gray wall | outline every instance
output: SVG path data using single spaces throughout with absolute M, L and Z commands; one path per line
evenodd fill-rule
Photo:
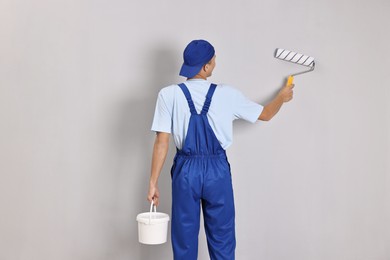
M 160 246 L 142 246 L 137 241 L 136 214 L 148 210 L 146 195 L 154 133 L 149 132 L 157 94 L 160 88 L 182 80 L 178 75 L 183 47 L 192 39 L 205 38 L 215 45 L 217 52 L 217 67 L 211 81 L 232 84 L 252 99 L 264 103 L 283 85 L 284 76 L 304 68 L 272 58 L 274 49 L 280 47 L 312 55 L 317 61 L 316 71 L 296 78 L 295 97 L 271 122 L 252 125 L 242 122 L 235 123 L 235 140 L 228 152 L 232 166 L 237 215 L 237 259 L 298 260 L 390 260 L 390 133 L 390 92 L 388 70 L 390 66 L 389 1 L 318 0 L 212 1 L 145 1 L 39 0 L 35 1 L 3 0 L 0 4 L 0 238 L 0 260 L 73 260 L 172 259 L 170 243 Z M 169 170 L 174 151 L 172 146 L 160 180 L 162 204 L 158 211 L 169 212 L 171 199 Z M 199 259 L 208 259 L 204 231 L 200 232 Z

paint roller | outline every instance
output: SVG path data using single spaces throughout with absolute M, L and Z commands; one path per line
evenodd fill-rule
M 294 76 L 309 72 L 314 70 L 315 66 L 315 62 L 313 57 L 306 55 L 287 50 L 279 48 L 278 47 L 275 51 L 274 56 L 276 58 L 294 63 L 309 67 L 309 69 L 304 71 L 289 75 L 287 82 L 287 86 L 288 85 L 294 84 L 293 83 Z

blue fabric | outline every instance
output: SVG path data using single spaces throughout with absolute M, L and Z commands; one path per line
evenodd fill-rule
M 184 84 L 179 85 L 187 99 L 191 114 L 189 125 L 183 148 L 177 151 L 171 171 L 172 179 L 172 243 L 175 260 L 196 260 L 198 253 L 198 239 L 200 220 L 200 207 L 202 206 L 210 260 L 234 260 L 234 255 L 236 243 L 235 236 L 235 219 L 234 200 L 230 167 L 225 152 L 215 135 L 207 119 L 207 114 L 216 85 L 211 83 L 201 114 L 197 114 L 190 93 Z
M 215 49 L 208 41 L 204 40 L 192 40 L 186 47 L 183 53 L 184 62 L 178 75 L 184 76 L 188 78 L 191 78 L 198 74 L 202 67 L 212 59 L 215 53 Z

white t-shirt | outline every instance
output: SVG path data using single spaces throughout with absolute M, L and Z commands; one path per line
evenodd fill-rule
M 214 132 L 222 147 L 226 149 L 232 144 L 233 136 L 233 121 L 236 119 L 243 119 L 255 124 L 264 107 L 248 99 L 238 90 L 227 85 L 219 84 L 215 90 L 207 116 L 210 124 Z M 171 85 L 160 90 L 158 97 L 151 131 L 172 133 L 176 147 L 181 149 L 185 139 L 191 114 L 188 103 L 182 90 L 178 85 Z M 203 107 L 207 93 L 211 83 L 205 80 L 199 79 L 193 79 L 184 82 L 190 93 L 196 109 L 199 114 Z

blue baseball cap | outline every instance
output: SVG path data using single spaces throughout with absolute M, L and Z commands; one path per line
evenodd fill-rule
M 181 68 L 179 75 L 189 78 L 191 78 L 198 74 L 202 67 L 212 59 L 215 53 L 214 47 L 210 43 L 205 40 L 192 40 L 187 46 L 184 51 L 183 56 L 184 62 Z

